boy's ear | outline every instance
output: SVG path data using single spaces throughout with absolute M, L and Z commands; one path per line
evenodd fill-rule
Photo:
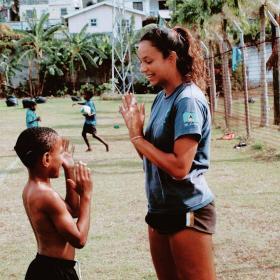
M 47 152 L 42 156 L 42 163 L 44 167 L 48 167 L 50 163 L 50 154 L 51 153 Z

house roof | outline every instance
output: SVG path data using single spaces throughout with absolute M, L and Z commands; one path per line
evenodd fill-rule
M 111 2 L 107 1 L 105 2 L 101 2 L 94 5 L 89 6 L 71 14 L 63 16 L 63 18 L 67 19 L 86 12 L 97 8 L 101 6 L 108 6 L 113 8 L 114 6 Z M 138 14 L 142 16 L 146 16 L 145 13 L 138 10 L 127 8 L 125 6 L 125 10 L 128 12 L 135 13 L 133 14 Z

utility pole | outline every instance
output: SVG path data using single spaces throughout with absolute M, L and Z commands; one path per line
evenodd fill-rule
M 133 86 L 133 80 L 131 58 L 131 50 L 130 33 L 132 28 L 130 19 L 126 13 L 125 4 L 125 0 L 113 0 L 113 12 L 112 35 L 112 94 L 122 94 L 133 91 L 132 84 Z

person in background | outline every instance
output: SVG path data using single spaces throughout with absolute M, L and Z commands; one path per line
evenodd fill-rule
M 212 235 L 215 230 L 216 217 L 214 201 L 214 196 L 207 184 L 204 174 L 209 167 L 211 131 L 211 118 L 207 100 L 203 92 L 205 88 L 205 71 L 204 62 L 199 43 L 192 36 L 188 30 L 178 26 L 172 29 L 164 28 L 154 28 L 145 33 L 140 40 L 137 52 L 140 62 L 140 69 L 152 86 L 161 86 L 163 90 L 158 93 L 152 105 L 149 121 L 144 131 L 144 123 L 145 115 L 144 104 L 138 105 L 135 95 L 130 94 L 124 95 L 120 110 L 129 132 L 130 140 L 143 160 L 145 175 L 145 184 L 148 203 L 148 210 L 145 219 L 148 225 L 148 231 L 151 255 L 158 279 L 163 280 L 212 280 L 216 279 L 214 261 Z
M 35 101 L 31 100 L 29 103 L 29 108 L 27 108 L 26 113 L 26 127 L 28 128 L 35 127 L 39 127 L 39 123 L 41 120 L 41 119 L 36 113 L 36 109 L 37 105 Z
M 105 141 L 104 139 L 97 135 L 96 122 L 96 109 L 93 100 L 92 101 L 93 94 L 91 90 L 85 90 L 84 95 L 85 102 L 79 102 L 75 104 L 90 106 L 89 107 L 91 108 L 91 112 L 88 116 L 88 114 L 84 114 L 85 120 L 82 132 L 82 136 L 87 146 L 87 152 L 92 151 L 92 150 L 91 146 L 87 137 L 87 134 L 91 134 L 93 138 L 97 139 L 100 142 L 105 146 L 107 153 L 109 150 L 109 146 Z

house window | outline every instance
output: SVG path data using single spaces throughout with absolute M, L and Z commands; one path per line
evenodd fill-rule
M 159 10 L 168 10 L 168 7 L 166 5 L 166 1 L 160 1 L 158 2 L 159 4 Z
M 133 2 L 133 9 L 139 10 L 143 11 L 143 2 Z
M 21 0 L 20 3 L 20 5 L 33 5 L 44 4 L 48 4 L 48 0 Z
M 93 26 L 97 26 L 97 20 L 98 19 L 94 18 L 90 20 L 90 25 Z
M 129 32 L 131 31 L 131 27 L 130 20 L 126 19 L 123 19 L 121 22 L 122 28 L 120 28 L 120 23 L 118 23 L 118 32 L 121 33 L 121 29 L 123 31 Z
M 94 2 L 90 1 L 88 3 L 87 1 L 86 7 L 88 7 L 94 4 L 92 3 Z
M 34 10 L 26 10 L 25 12 L 25 16 L 28 20 L 29 19 L 33 18 L 35 14 Z
M 61 11 L 60 9 L 61 16 L 67 15 L 67 8 L 61 8 Z

